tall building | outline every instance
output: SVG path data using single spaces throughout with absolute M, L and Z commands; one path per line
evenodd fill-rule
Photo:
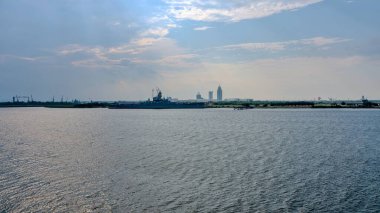
M 220 85 L 219 86 L 217 90 L 217 101 L 222 101 L 223 100 L 222 93 L 222 89 Z
M 209 91 L 209 101 L 213 101 L 213 91 Z
M 196 100 L 202 100 L 203 99 L 200 93 L 198 92 L 196 96 Z

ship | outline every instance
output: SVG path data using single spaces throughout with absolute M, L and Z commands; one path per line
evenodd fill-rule
M 197 109 L 206 108 L 206 104 L 205 103 L 195 102 L 175 102 L 163 97 L 161 90 L 157 88 L 156 90 L 157 94 L 156 96 L 153 96 L 152 100 L 148 99 L 147 101 L 133 102 L 126 103 L 124 102 L 119 102 L 112 104 L 107 108 L 112 109 Z

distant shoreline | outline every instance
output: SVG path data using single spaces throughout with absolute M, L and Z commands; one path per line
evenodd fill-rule
M 380 104 L 376 101 L 361 100 L 363 101 L 338 101 L 334 102 L 322 101 L 233 101 L 211 102 L 205 102 L 205 108 L 230 108 L 242 110 L 243 109 L 252 109 L 256 108 L 261 109 L 292 109 L 303 108 L 326 109 L 369 109 L 380 109 Z M 109 108 L 116 104 L 120 102 L 84 102 L 86 103 L 78 102 L 0 102 L 0 108 L 7 108 L 30 107 L 60 108 Z

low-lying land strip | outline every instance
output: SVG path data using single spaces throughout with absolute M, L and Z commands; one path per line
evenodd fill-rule
M 232 101 L 210 102 L 205 103 L 205 108 L 232 108 L 239 109 L 262 108 L 375 108 L 380 109 L 380 101 L 373 100 L 361 100 L 357 101 Z M 37 107 L 60 108 L 107 108 L 119 102 L 105 102 L 101 101 L 95 102 L 40 102 L 34 101 L 32 102 L 0 102 L 0 107 Z

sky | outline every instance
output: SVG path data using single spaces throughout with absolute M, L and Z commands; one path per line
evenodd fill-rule
M 215 91 L 220 84 L 225 98 L 250 98 L 258 100 L 312 100 L 320 97 L 324 99 L 360 99 L 363 94 L 370 99 L 380 99 L 380 1 L 374 0 L 164 0 L 0 0 L 0 101 L 11 100 L 14 95 L 32 96 L 37 100 L 49 100 L 55 98 L 90 100 L 144 100 L 150 97 L 152 88 L 160 88 L 164 95 L 182 99 L 194 99 L 198 91 L 206 98 L 209 90 Z

